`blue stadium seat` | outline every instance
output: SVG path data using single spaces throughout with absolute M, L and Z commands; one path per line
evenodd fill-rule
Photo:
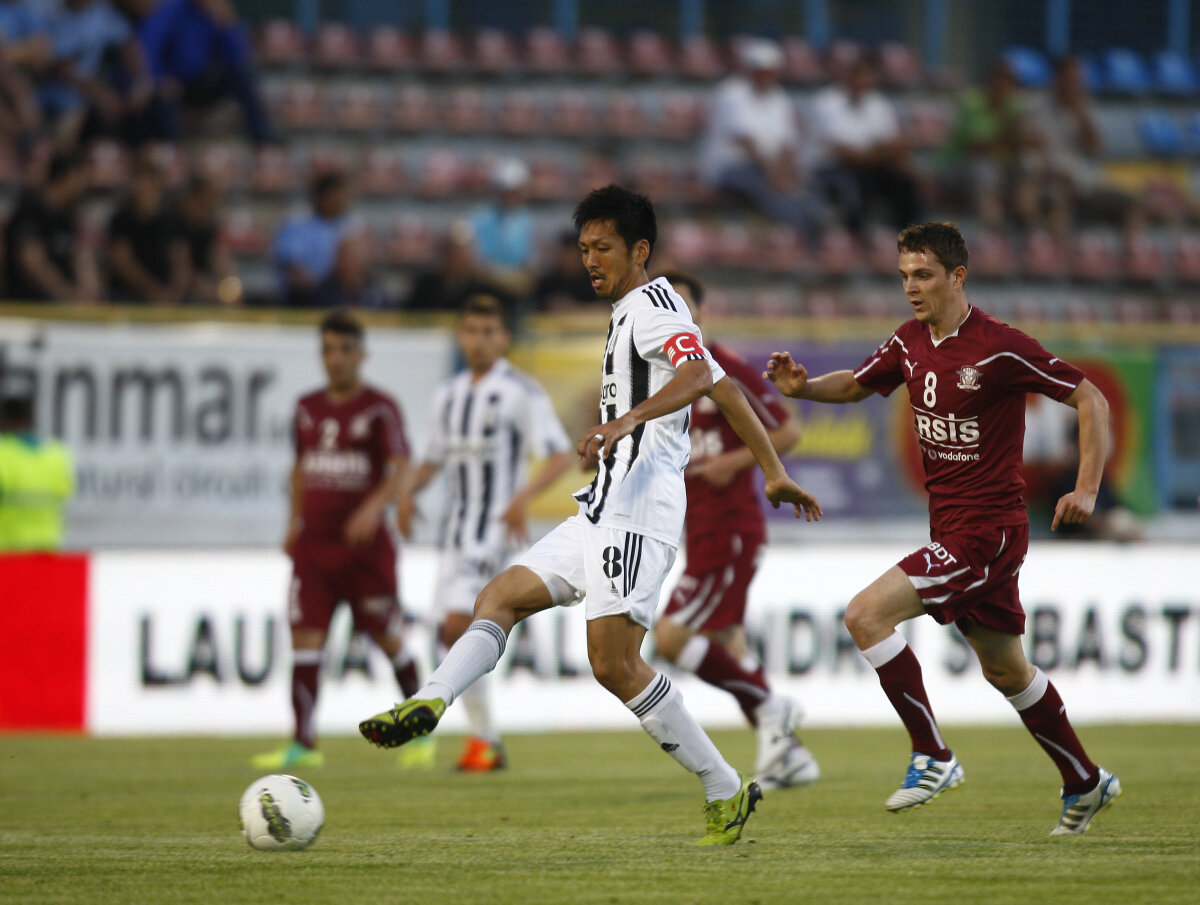
M 1172 157 L 1182 155 L 1186 149 L 1182 130 L 1174 118 L 1162 111 L 1146 110 L 1138 115 L 1138 132 L 1146 153 L 1158 157 Z
M 1123 48 L 1109 48 L 1102 56 L 1102 70 L 1105 90 L 1113 93 L 1128 95 L 1139 95 L 1148 93 L 1151 87 L 1150 75 L 1142 58 L 1136 52 Z
M 1200 86 L 1197 81 L 1196 73 L 1187 57 L 1172 51 L 1160 51 L 1153 57 L 1152 70 L 1154 88 L 1160 94 L 1174 96 L 1187 96 L 1196 93 Z
M 1033 48 L 1021 46 L 1011 46 L 1005 50 L 1003 56 L 1019 82 L 1022 86 L 1034 88 L 1044 87 L 1049 83 L 1051 75 L 1051 69 L 1045 55 L 1039 50 Z

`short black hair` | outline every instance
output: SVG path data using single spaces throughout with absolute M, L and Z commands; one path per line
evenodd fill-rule
M 899 252 L 926 252 L 934 255 L 949 274 L 960 266 L 966 267 L 968 263 L 968 253 L 965 240 L 954 222 L 943 222 L 931 221 L 922 224 L 907 226 L 898 236 L 897 244 Z
M 460 319 L 470 315 L 475 315 L 498 318 L 505 330 L 511 330 L 508 314 L 501 300 L 493 294 L 486 292 L 475 292 L 468 296 L 461 306 L 460 313 Z
M 353 336 L 361 342 L 364 336 L 364 328 L 360 320 L 349 309 L 339 308 L 328 313 L 321 321 L 319 330 L 321 334 L 328 332 L 346 336 Z
M 573 218 L 577 233 L 581 232 L 586 224 L 595 221 L 612 221 L 617 232 L 630 250 L 638 241 L 647 240 L 652 254 L 657 238 L 657 227 L 654 207 L 648 197 L 619 186 L 611 184 L 590 192 L 576 207 Z
M 311 196 L 314 201 L 320 199 L 330 191 L 344 188 L 348 182 L 346 174 L 337 169 L 322 172 L 312 179 L 310 188 Z
M 688 289 L 694 304 L 699 308 L 703 305 L 705 290 L 704 284 L 699 278 L 685 271 L 674 269 L 669 269 L 658 274 L 659 277 L 664 277 L 674 286 L 682 285 Z
M 5 396 L 0 402 L 0 429 L 7 430 L 32 427 L 34 420 L 34 408 L 33 399 L 29 394 Z

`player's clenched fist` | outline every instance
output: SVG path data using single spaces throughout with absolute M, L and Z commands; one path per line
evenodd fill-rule
M 807 384 L 808 373 L 804 366 L 794 361 L 789 352 L 772 353 L 762 377 L 772 382 L 784 396 L 795 397 L 802 393 Z

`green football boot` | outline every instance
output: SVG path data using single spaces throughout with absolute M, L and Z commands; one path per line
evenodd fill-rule
M 428 735 L 437 725 L 446 708 L 446 703 L 440 698 L 426 699 L 410 699 L 398 704 L 392 709 L 376 715 L 360 722 L 359 727 L 360 733 L 369 741 L 379 747 L 391 748 L 400 746 L 420 736 Z
M 762 797 L 762 793 L 757 783 L 740 775 L 741 785 L 739 792 L 730 799 L 710 802 L 703 807 L 707 824 L 707 833 L 696 843 L 701 846 L 714 845 L 732 845 L 740 838 L 744 825 Z
M 428 771 L 434 768 L 436 761 L 436 739 L 431 736 L 427 735 L 413 738 L 410 743 L 404 745 L 397 754 L 397 766 L 400 770 L 411 771 Z
M 281 748 L 254 756 L 251 760 L 251 765 L 257 769 L 275 772 L 285 771 L 291 768 L 314 769 L 323 767 L 325 761 L 323 752 L 308 748 L 294 740 Z

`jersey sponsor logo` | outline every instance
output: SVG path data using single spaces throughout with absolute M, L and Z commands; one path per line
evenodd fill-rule
M 975 391 L 981 389 L 980 380 L 983 374 L 977 369 L 970 366 L 966 366 L 956 370 L 959 376 L 959 381 L 957 385 L 959 389 L 970 391 Z
M 616 402 L 618 394 L 617 381 L 614 379 L 608 379 L 602 382 L 601 389 L 601 405 L 612 404 Z
M 954 564 L 958 562 L 956 558 L 942 545 L 938 542 L 932 542 L 925 547 L 927 551 L 924 555 L 927 565 L 927 574 L 934 568 L 941 566 L 946 566 Z M 936 563 L 932 560 L 937 559 Z
M 957 418 L 951 413 L 947 418 L 932 413 L 914 410 L 914 425 L 920 439 L 924 441 L 947 444 L 960 444 L 964 446 L 972 446 L 978 443 L 980 435 L 979 421 L 973 418 L 962 419 Z
M 681 361 L 702 358 L 704 353 L 698 337 L 689 333 L 680 333 L 670 338 L 664 345 L 664 351 L 673 366 L 677 367 Z
M 364 452 L 352 450 L 311 450 L 304 453 L 302 460 L 302 470 L 305 476 L 309 478 L 329 480 L 341 484 L 349 483 L 354 484 L 365 481 L 370 477 L 371 465 L 369 458 Z

